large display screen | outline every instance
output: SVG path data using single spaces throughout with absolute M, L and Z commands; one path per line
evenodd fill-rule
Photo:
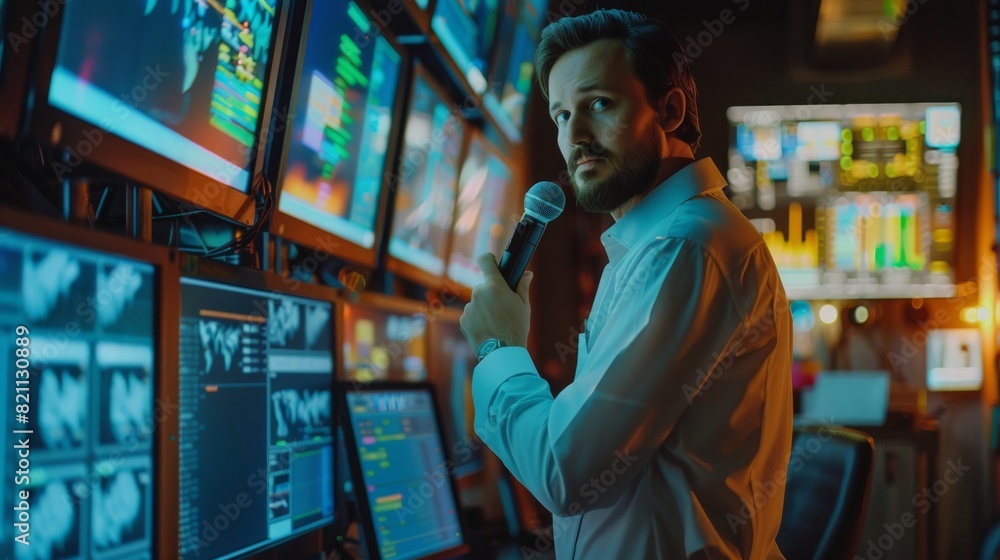
M 355 442 L 355 452 L 363 475 L 363 486 L 371 515 L 366 529 L 374 532 L 381 558 L 404 560 L 426 557 L 461 546 L 464 540 L 456 499 L 451 487 L 450 472 L 430 391 L 426 389 L 378 390 L 356 392 L 350 391 L 346 394 L 347 410 Z
M 235 558 L 334 521 L 333 455 L 334 451 L 331 391 L 334 368 L 333 343 L 333 308 L 332 303 L 190 278 L 181 279 L 179 439 L 179 545 L 182 558 Z
M 296 101 L 289 148 L 281 185 L 280 211 L 367 249 L 374 248 L 377 219 L 401 62 L 401 56 L 381 34 L 361 8 L 352 1 L 312 1 L 302 66 L 299 71 Z
M 416 72 L 404 136 L 404 146 L 395 183 L 396 189 L 395 210 L 389 245 L 389 254 L 432 275 L 444 276 L 448 237 L 452 227 L 455 194 L 464 130 L 464 122 L 423 72 Z
M 501 3 L 497 0 L 437 0 L 431 24 L 433 32 L 476 92 L 483 93 L 488 89 L 486 78 L 488 55 L 496 39 Z
M 0 451 L 0 461 L 7 474 L 0 485 L 0 555 L 20 560 L 59 558 L 152 558 L 154 497 L 152 433 L 154 429 L 155 345 L 156 292 L 152 265 L 77 246 L 63 244 L 0 228 L 0 330 L 7 335 L 0 338 L 0 379 L 0 422 L 9 443 Z
M 343 309 L 344 326 L 342 355 L 346 379 L 360 382 L 383 381 L 421 381 L 427 378 L 427 320 L 424 314 L 389 310 L 361 304 L 346 304 Z
M 235 0 L 203 1 L 150 0 L 142 2 L 109 3 L 103 0 L 76 0 L 66 3 L 56 63 L 51 78 L 48 103 L 97 127 L 88 133 L 96 145 L 106 132 L 113 134 L 245 193 L 250 185 L 250 168 L 262 117 L 261 110 L 271 52 L 277 0 L 239 1 Z
M 501 25 L 499 40 L 506 48 L 495 48 L 494 63 L 490 74 L 491 89 L 499 100 L 502 109 L 518 129 L 522 127 L 525 117 L 527 100 L 534 78 L 533 56 L 539 42 L 546 9 L 548 4 L 548 0 L 518 0 L 516 13 L 509 12 Z
M 792 298 L 832 287 L 848 295 L 880 297 L 947 297 L 954 281 L 953 262 L 954 209 L 957 191 L 961 110 L 956 103 L 929 104 L 831 105 L 729 108 L 732 135 L 727 176 L 733 200 L 760 228 Z
M 475 258 L 488 250 L 499 258 L 520 216 L 513 213 L 510 193 L 512 176 L 510 168 L 494 151 L 480 134 L 472 139 L 462 167 L 459 182 L 460 186 L 448 270 L 448 278 L 470 289 L 484 280 Z

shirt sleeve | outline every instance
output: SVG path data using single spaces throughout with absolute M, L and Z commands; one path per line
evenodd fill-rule
M 497 454 L 518 480 L 555 515 L 574 515 L 614 503 L 664 441 L 699 390 L 715 370 L 724 365 L 726 346 L 739 335 L 741 323 L 727 281 L 717 264 L 699 245 L 680 239 L 664 239 L 647 249 L 614 295 L 608 318 L 575 380 L 554 399 L 547 383 L 541 378 L 525 348 L 505 348 L 492 352 L 475 370 L 473 382 L 476 433 Z M 613 471 L 615 483 L 607 487 L 600 482 L 602 472 Z

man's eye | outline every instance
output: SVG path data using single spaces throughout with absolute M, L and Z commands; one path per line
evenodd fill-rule
M 602 110 L 608 108 L 610 105 L 610 100 L 606 98 L 596 98 L 592 103 L 591 108 L 595 110 Z
M 568 117 L 568 112 L 562 111 L 555 115 L 553 120 L 554 120 L 556 124 L 560 124 L 563 122 L 565 122 Z

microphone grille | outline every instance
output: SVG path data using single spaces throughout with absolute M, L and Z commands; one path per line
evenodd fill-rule
M 533 217 L 543 223 L 547 223 L 561 215 L 565 207 L 566 199 L 564 192 L 557 184 L 549 181 L 542 181 L 533 185 L 525 195 L 525 213 Z

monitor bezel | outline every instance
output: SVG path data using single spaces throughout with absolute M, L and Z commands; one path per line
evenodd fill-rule
M 337 315 L 335 324 L 336 354 L 336 368 L 337 374 L 335 382 L 361 383 L 348 378 L 349 373 L 344 364 L 344 356 L 343 347 L 346 340 L 345 308 L 349 306 L 357 306 L 383 312 L 398 314 L 413 314 L 422 313 L 425 317 L 429 317 L 429 308 L 426 302 L 401 298 L 372 292 L 365 292 L 355 297 L 344 297 L 341 301 L 341 308 Z M 425 342 L 429 342 L 429 327 L 425 333 Z M 425 351 L 429 361 L 429 351 L 425 347 Z
M 377 560 L 381 558 L 365 482 L 363 468 L 357 452 L 357 442 L 353 427 L 351 414 L 347 399 L 348 394 L 393 391 L 423 391 L 430 397 L 435 417 L 436 426 L 446 464 L 453 462 L 442 431 L 440 409 L 432 384 L 428 382 L 389 382 L 363 383 L 341 382 L 337 384 L 337 410 L 343 415 L 339 418 L 344 428 L 347 452 L 352 478 L 352 485 L 358 506 L 360 519 L 356 521 L 364 525 L 365 544 L 368 548 L 369 559 Z M 471 552 L 468 528 L 464 518 L 459 490 L 452 469 L 448 469 L 448 477 L 459 525 L 463 536 L 461 544 L 420 558 L 432 560 L 448 558 Z
M 165 535 L 176 534 L 176 519 L 164 514 L 163 506 L 169 503 L 170 491 L 176 492 L 176 480 L 164 478 L 164 473 L 176 472 L 177 466 L 176 456 L 171 457 L 168 433 L 171 423 L 176 424 L 177 418 L 170 401 L 166 397 L 170 384 L 176 380 L 178 362 L 176 354 L 164 349 L 177 346 L 178 334 L 171 328 L 179 319 L 176 287 L 179 282 L 177 271 L 178 252 L 174 249 L 149 244 L 45 217 L 0 205 L 0 224 L 5 228 L 57 243 L 89 250 L 152 265 L 154 282 L 153 359 L 155 380 L 153 399 L 153 434 L 150 444 L 150 461 L 153 480 L 150 552 L 156 552 L 157 557 L 176 557 L 176 539 L 173 543 Z
M 181 280 L 187 278 L 242 288 L 328 302 L 332 304 L 331 338 L 334 345 L 338 343 L 339 318 L 342 313 L 342 300 L 338 291 L 328 287 L 317 285 L 256 269 L 244 268 L 187 254 L 181 254 L 176 267 L 177 285 L 175 304 L 176 322 L 172 325 L 176 342 L 174 347 L 179 347 L 179 334 L 181 315 Z M 343 515 L 342 505 L 336 502 L 338 480 L 333 479 L 334 513 L 333 519 L 304 532 L 274 540 L 266 540 L 244 553 L 250 557 L 270 552 L 291 551 L 300 556 L 324 553 L 329 544 L 325 542 L 331 529 L 339 530 Z M 172 522 L 171 533 L 174 547 L 171 555 L 162 557 L 179 558 L 180 545 L 179 541 L 180 489 L 179 450 L 180 440 L 179 427 L 175 414 L 168 437 L 172 454 L 175 477 L 171 478 L 174 494 L 166 495 L 159 512 Z M 175 377 L 164 398 L 179 410 L 179 356 L 175 356 Z M 338 348 L 333 345 L 334 367 L 331 378 L 331 395 L 335 392 L 338 368 Z M 331 400 L 331 418 L 335 429 L 338 409 L 335 395 Z M 334 429 L 333 438 L 333 454 L 337 452 L 337 437 Z
M 411 54 L 403 48 L 392 32 L 371 19 L 371 5 L 365 0 L 352 0 L 362 8 L 372 25 L 379 27 L 379 33 L 372 38 L 382 37 L 400 57 L 399 67 L 400 71 L 393 100 L 393 116 L 394 126 L 390 130 L 386 155 L 382 167 L 382 179 L 373 227 L 374 238 L 372 248 L 366 248 L 300 219 L 280 211 L 280 202 L 283 189 L 283 180 L 288 161 L 288 153 L 292 140 L 297 99 L 302 85 L 301 73 L 304 55 L 308 41 L 311 10 L 314 2 L 327 0 L 300 0 L 304 10 L 301 15 L 303 25 L 289 55 L 294 54 L 296 60 L 282 59 L 281 88 L 289 91 L 287 99 L 288 114 L 283 129 L 275 133 L 272 149 L 265 159 L 264 166 L 266 175 L 275 187 L 277 201 L 270 225 L 270 230 L 273 234 L 316 251 L 328 252 L 343 259 L 368 268 L 375 268 L 379 261 L 379 253 L 386 226 L 386 211 L 391 189 L 389 179 L 395 156 L 400 149 L 402 133 L 395 124 L 405 108 L 403 90 L 407 80 Z M 290 30 L 285 40 L 293 36 Z M 280 149 L 273 149 L 279 144 Z
M 56 65 L 66 10 L 60 10 L 51 17 L 44 33 L 39 33 L 39 58 L 31 98 L 23 134 L 61 151 L 76 146 L 89 145 L 91 152 L 83 161 L 108 170 L 128 181 L 134 181 L 194 206 L 207 210 L 237 224 L 252 225 L 255 217 L 254 181 L 262 173 L 264 155 L 267 149 L 274 103 L 274 88 L 277 66 L 284 48 L 282 38 L 285 34 L 291 7 L 297 0 L 277 0 L 269 62 L 265 72 L 260 111 L 261 118 L 254 136 L 255 144 L 249 148 L 251 156 L 246 169 L 249 177 L 245 192 L 221 183 L 211 177 L 107 131 L 102 130 L 102 139 L 96 146 L 84 133 L 100 128 L 100 124 L 90 122 L 55 107 L 49 103 L 51 78 Z
M 442 288 L 446 279 L 448 259 L 451 248 L 451 234 L 454 224 L 461 167 L 464 160 L 472 127 L 470 122 L 460 113 L 452 110 L 452 115 L 460 120 L 462 127 L 457 165 L 454 183 L 451 187 L 454 202 L 445 240 L 446 248 L 442 258 L 444 268 L 440 274 L 435 274 L 419 267 L 391 254 L 389 247 L 392 237 L 392 231 L 396 218 L 396 198 L 399 188 L 396 183 L 398 171 L 393 174 L 393 182 L 390 188 L 393 197 L 391 201 L 393 208 L 391 223 L 387 223 L 385 233 L 386 240 L 385 263 L 386 270 L 434 290 Z M 427 83 L 438 98 L 446 104 L 454 101 L 445 89 L 422 63 L 416 62 L 407 85 L 409 89 L 406 99 L 405 116 L 400 132 L 401 140 L 396 161 L 400 161 L 404 155 L 405 142 L 402 142 L 416 93 L 415 83 L 418 78 L 422 79 Z

